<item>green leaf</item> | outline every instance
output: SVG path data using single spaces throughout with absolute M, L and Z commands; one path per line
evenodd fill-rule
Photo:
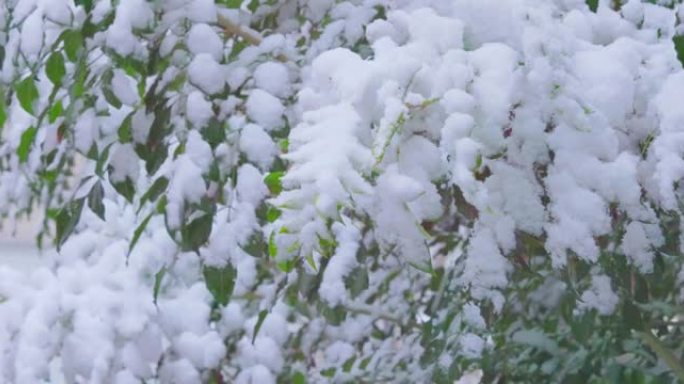
M 271 172 L 263 179 L 268 188 L 272 195 L 278 195 L 282 190 L 282 185 L 281 180 L 285 172 Z
M 19 158 L 20 163 L 23 163 L 27 161 L 30 150 L 35 138 L 37 131 L 35 127 L 31 126 L 22 133 L 19 145 L 17 148 L 16 152 Z
M 220 3 L 224 4 L 227 7 L 231 9 L 236 9 L 240 8 L 241 4 L 242 4 L 242 0 L 220 0 Z
M 103 86 L 102 89 L 103 96 L 104 96 L 106 101 L 112 106 L 117 109 L 121 109 L 122 103 L 119 99 L 108 86 Z
M 109 158 L 109 152 L 113 143 L 110 143 L 105 147 L 96 159 L 95 174 L 100 177 L 103 177 L 104 167 Z
M 272 223 L 280 217 L 282 213 L 282 211 L 275 207 L 271 206 L 269 206 L 266 213 L 266 218 L 269 223 Z
M 597 11 L 599 0 L 586 0 L 586 3 L 590 10 L 595 13 Z
M 153 215 L 153 211 L 149 214 L 148 214 L 138 227 L 135 230 L 129 246 L 128 254 L 131 255 L 130 254 L 137 243 L 149 222 Z
M 123 120 L 118 130 L 118 138 L 121 143 L 127 143 L 132 141 L 131 125 L 132 117 L 132 112 Z
M 208 123 L 202 130 L 201 133 L 204 140 L 214 149 L 220 144 L 226 142 L 226 134 L 223 123 L 219 120 L 213 117 Z
M 315 271 L 318 272 L 318 267 L 317 267 L 314 259 L 312 254 L 308 254 L 305 258 L 310 267 Z
M 278 251 L 277 245 L 275 241 L 275 232 L 272 232 L 269 237 L 268 246 L 268 253 L 270 257 L 274 257 L 277 255 Z
M 54 123 L 60 116 L 62 116 L 64 111 L 62 101 L 60 100 L 53 104 L 49 111 L 48 112 L 48 120 L 50 123 Z
M 339 305 L 332 307 L 328 306 L 325 302 L 318 302 L 319 310 L 322 315 L 331 325 L 338 326 L 343 322 L 347 315 L 346 310 L 343 306 Z
M 286 273 L 290 272 L 294 269 L 295 265 L 295 261 L 293 260 L 287 260 L 285 261 L 279 262 L 277 266 L 282 271 Z
M 230 264 L 228 264 L 222 268 L 207 266 L 203 267 L 203 273 L 206 286 L 216 302 L 223 306 L 227 305 L 230 300 L 234 287 L 237 274 L 236 269 Z
M 349 291 L 352 298 L 355 298 L 361 293 L 368 288 L 369 284 L 369 277 L 366 269 L 360 266 L 353 269 L 345 279 L 345 286 Z
M 59 250 L 64 243 L 73 232 L 80 218 L 85 199 L 81 198 L 70 202 L 63 207 L 56 216 L 56 242 L 57 250 Z
M 97 181 L 93 186 L 91 190 L 88 195 L 88 207 L 99 217 L 103 220 L 105 219 L 105 208 L 103 202 L 104 190 L 100 181 Z
M 30 114 L 34 116 L 34 102 L 39 98 L 39 93 L 32 76 L 28 76 L 16 85 L 15 89 L 16 91 L 17 97 L 23 109 Z
M 325 377 L 329 378 L 333 378 L 334 377 L 336 372 L 336 368 L 334 367 L 329 367 L 331 368 L 324 369 L 320 371 L 320 374 Z
M 6 120 L 7 115 L 6 114 L 5 99 L 4 95 L 0 92 L 0 129 L 1 131 L 3 127 Z
M 206 243 L 211 233 L 213 221 L 213 214 L 206 213 L 201 216 L 193 220 L 189 223 L 181 228 L 181 236 L 182 242 L 181 244 L 184 251 L 189 251 L 191 250 L 198 251 L 201 246 Z
M 84 8 L 86 12 L 90 12 L 93 8 L 93 0 L 75 0 L 74 2 L 76 6 L 82 5 Z
M 83 38 L 80 31 L 76 30 L 68 30 L 63 33 L 64 49 L 66 55 L 69 60 L 73 62 L 77 61 L 78 57 L 79 50 L 83 47 Z
M 143 196 L 141 197 L 140 202 L 141 207 L 147 201 L 153 202 L 165 191 L 168 186 L 169 182 L 168 178 L 162 176 L 155 180 L 151 187 L 147 190 Z
M 62 80 L 66 73 L 64 57 L 59 51 L 56 51 L 51 54 L 46 63 L 46 73 L 48 78 L 55 86 L 59 86 L 62 82 Z
M 352 356 L 344 362 L 342 367 L 344 372 L 350 372 L 355 362 L 357 357 L 356 356 Z
M 132 180 L 127 176 L 124 181 L 120 182 L 112 183 L 113 186 L 117 192 L 121 195 L 131 204 L 135 195 L 135 186 Z M 112 169 L 110 166 L 110 176 L 112 171 Z
M 305 375 L 302 372 L 298 371 L 297 371 L 293 374 L 292 379 L 292 383 L 295 384 L 305 384 L 307 383 Z
M 161 287 L 161 282 L 166 273 L 167 269 L 164 265 L 155 275 L 155 279 L 153 289 L 153 300 L 156 306 L 159 292 Z
M 267 310 L 263 310 L 259 313 L 257 321 L 255 325 L 252 340 L 252 344 L 254 344 L 254 342 L 266 317 L 268 313 L 268 311 Z
M 677 35 L 673 37 L 673 41 L 678 60 L 680 61 L 680 63 L 684 64 L 684 35 Z

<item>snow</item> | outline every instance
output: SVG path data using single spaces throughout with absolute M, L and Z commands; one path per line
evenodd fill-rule
M 630 292 L 615 289 L 606 257 L 624 258 L 646 280 L 661 266 L 679 272 L 678 292 L 684 275 L 680 259 L 663 254 L 666 236 L 680 235 L 671 220 L 681 215 L 679 186 L 684 176 L 683 73 L 672 44 L 683 10 L 630 0 L 617 13 L 603 0 L 595 14 L 580 0 L 355 1 L 255 2 L 233 9 L 211 0 L 176 0 L 153 3 L 142 0 L 98 1 L 90 15 L 70 1 L 22 0 L 11 6 L 0 5 L 0 19 L 16 22 L 3 36 L 2 81 L 8 85 L 33 73 L 38 87 L 37 112 L 44 111 L 53 85 L 47 80 L 44 53 L 65 29 L 81 30 L 87 17 L 96 24 L 113 15 L 111 25 L 84 40 L 89 75 L 82 99 L 61 87 L 53 96 L 67 111 L 53 122 L 23 112 L 16 97 L 6 97 L 7 120 L 0 136 L 0 216 L 13 218 L 35 208 L 57 211 L 67 200 L 87 197 L 96 181 L 103 186 L 104 219 L 85 208 L 68 241 L 40 265 L 27 264 L 28 274 L 0 268 L 0 382 L 110 382 L 202 383 L 220 371 L 226 383 L 274 383 L 297 371 L 313 382 L 356 382 L 372 371 L 380 381 L 427 382 L 435 366 L 424 364 L 425 345 L 407 324 L 432 325 L 452 321 L 439 337 L 446 344 L 436 363 L 446 370 L 453 362 L 465 372 L 458 382 L 480 382 L 479 359 L 494 346 L 490 331 L 500 317 L 485 311 L 554 316 L 559 304 L 610 316 Z M 160 168 L 150 175 L 136 152 L 149 141 L 157 107 L 139 95 L 138 82 L 149 92 L 153 84 L 171 114 L 162 138 L 165 158 Z M 208 240 L 195 251 L 184 251 L 179 244 L 199 205 L 214 212 Z M 232 295 L 227 306 L 217 305 L 202 275 L 206 266 L 236 270 Z M 506 332 L 505 340 L 548 351 L 558 349 L 554 341 L 528 322 L 517 322 Z M 116 65 L 120 57 L 145 63 L 158 57 L 165 71 L 140 79 Z M 170 182 L 155 202 L 140 197 L 162 176 Z M 112 184 L 131 181 L 136 189 L 133 203 L 122 198 Z M 534 285 L 522 307 L 509 286 L 530 283 Z M 118 132 L 124 118 L 130 118 L 132 143 L 121 143 Z M 226 137 L 216 144 L 207 129 L 209 122 L 221 124 Z M 24 159 L 22 137 L 32 125 L 38 132 Z M 125 106 L 112 109 L 102 96 L 107 86 Z M 577 264 L 590 271 L 569 282 L 564 277 Z M 37 183 L 36 175 L 49 176 L 58 171 L 54 186 Z M 72 79 L 78 66 L 66 60 L 66 79 Z M 93 147 L 101 157 L 109 147 L 107 159 L 88 158 Z M 232 34 L 226 21 L 254 41 Z M 337 310 L 346 314 L 339 324 L 330 320 Z M 574 303 L 566 298 L 572 288 L 580 292 Z M 261 313 L 267 313 L 257 336 L 255 328 Z M 352 296 L 349 278 L 362 287 Z M 322 376 L 327 368 L 336 368 L 333 379 Z M 96 80 L 112 73 L 111 84 Z M 433 286 L 442 270 L 448 278 Z
M 220 61 L 223 55 L 223 49 L 224 45 L 223 42 L 216 32 L 208 25 L 203 23 L 197 23 L 192 26 L 188 34 L 187 41 L 188 48 L 193 55 L 206 54 L 211 55 L 215 60 Z
M 210 120 L 213 115 L 212 105 L 200 91 L 193 91 L 188 95 L 186 109 L 187 119 L 196 127 L 202 127 Z
M 276 97 L 286 97 L 290 92 L 290 82 L 288 69 L 284 64 L 276 62 L 268 62 L 260 64 L 256 67 L 253 74 L 256 87 L 263 90 Z
M 112 91 L 123 104 L 133 106 L 137 104 L 139 100 L 139 98 L 135 89 L 135 80 L 126 75 L 122 70 L 116 69 L 114 72 L 112 79 Z
M 249 118 L 269 131 L 279 128 L 282 124 L 282 116 L 284 113 L 285 109 L 279 99 L 264 90 L 258 89 L 254 89 L 250 94 L 246 102 L 246 110 Z
M 75 146 L 81 153 L 86 154 L 91 148 L 98 136 L 98 125 L 94 110 L 90 109 L 81 115 L 74 128 L 75 138 Z
M 188 73 L 190 82 L 206 93 L 209 94 L 216 94 L 224 90 L 226 84 L 224 68 L 210 55 L 206 53 L 202 53 L 195 56 L 188 68 Z
M 128 144 L 121 144 L 113 148 L 110 163 L 112 170 L 109 175 L 111 182 L 116 183 L 124 182 L 127 178 L 131 180 L 135 183 L 138 177 L 140 168 L 138 161 L 138 157 L 134 150 L 132 145 Z
M 358 250 L 358 242 L 360 235 L 358 229 L 348 224 L 345 226 L 337 222 L 333 227 L 333 231 L 339 244 L 334 255 L 332 255 L 325 270 L 319 290 L 320 295 L 329 305 L 334 306 L 343 302 L 344 298 L 345 288 L 344 279 L 351 271 L 356 264 L 356 254 Z
M 40 11 L 36 10 L 29 15 L 24 21 L 21 28 L 21 41 L 20 48 L 22 53 L 27 56 L 32 56 L 34 57 L 38 55 L 43 45 L 43 27 L 42 14 Z
M 270 166 L 277 152 L 277 147 L 265 130 L 261 126 L 254 124 L 247 124 L 242 130 L 240 134 L 240 143 L 239 141 L 240 150 L 252 161 L 262 169 L 268 169 Z
M 608 315 L 612 314 L 619 301 L 618 297 L 614 292 L 611 286 L 611 280 L 608 276 L 602 275 L 594 275 L 592 278 L 592 284 L 589 290 L 585 291 L 580 297 L 579 306 L 580 310 L 595 309 L 602 315 Z
M 142 108 L 135 111 L 131 118 L 131 132 L 134 142 L 142 144 L 146 143 L 149 135 L 150 129 L 154 121 L 154 115 L 146 113 L 146 111 Z

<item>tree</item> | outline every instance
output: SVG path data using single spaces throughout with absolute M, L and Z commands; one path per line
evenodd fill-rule
M 26 276 L 0 269 L 0 377 L 3 382 L 32 383 L 64 377 L 67 382 L 165 383 L 452 382 L 481 374 L 483 382 L 673 382 L 684 379 L 682 230 L 682 101 L 684 94 L 678 2 L 535 0 L 394 1 L 270 0 L 11 0 L 0 3 L 0 211 L 10 219 L 40 210 L 45 218 L 37 242 L 57 248 L 50 266 Z

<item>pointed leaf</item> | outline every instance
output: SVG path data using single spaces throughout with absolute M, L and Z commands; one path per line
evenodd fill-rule
M 221 268 L 217 267 L 205 266 L 203 269 L 203 273 L 207 288 L 217 303 L 224 306 L 229 302 L 234 288 L 237 271 L 231 264 L 228 264 Z
M 16 91 L 17 97 L 22 108 L 27 112 L 32 115 L 34 114 L 34 102 L 39 98 L 39 93 L 34 80 L 32 76 L 28 76 L 23 80 L 16 85 Z
M 252 344 L 254 344 L 254 342 L 266 317 L 269 311 L 265 310 L 261 310 L 258 316 L 258 319 L 255 325 L 252 340 Z
M 99 217 L 103 220 L 105 219 L 105 208 L 103 202 L 104 190 L 100 181 L 97 181 L 93 186 L 88 196 L 88 207 Z
M 23 163 L 27 161 L 31 146 L 32 146 L 35 139 L 36 134 L 37 130 L 35 127 L 31 126 L 23 132 L 20 141 L 19 145 L 16 152 L 19 158 L 20 163 Z
M 59 86 L 62 82 L 62 80 L 66 73 L 64 57 L 59 51 L 56 51 L 51 54 L 46 63 L 46 73 L 48 78 L 55 86 Z

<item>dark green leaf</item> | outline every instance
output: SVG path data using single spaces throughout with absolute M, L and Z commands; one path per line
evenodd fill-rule
M 23 163 L 27 161 L 31 146 L 34 142 L 37 131 L 35 127 L 31 126 L 22 133 L 19 145 L 17 149 L 17 154 L 19 158 L 20 163 Z
M 320 371 L 320 374 L 325 377 L 329 378 L 333 378 L 334 377 L 336 372 L 336 368 L 334 367 L 329 367 L 331 368 L 324 369 Z
M 64 49 L 65 53 L 67 57 L 70 61 L 74 62 L 78 59 L 78 55 L 79 51 L 83 46 L 83 39 L 80 31 L 74 30 L 68 30 L 63 33 Z
M 1 92 L 0 94 L 0 130 L 2 129 L 6 120 L 7 115 L 6 114 L 6 109 L 5 105 L 4 96 Z
M 319 311 L 323 316 L 330 324 L 335 326 L 339 325 L 343 322 L 347 315 L 346 310 L 343 306 L 339 305 L 332 307 L 329 306 L 323 302 L 319 302 Z
M 120 182 L 112 183 L 113 186 L 118 193 L 123 196 L 131 204 L 135 195 L 135 186 L 133 182 L 130 178 L 126 177 L 124 181 Z M 110 167 L 110 176 L 112 170 Z
M 184 251 L 189 251 L 191 250 L 198 251 L 201 246 L 206 243 L 211 233 L 213 219 L 213 215 L 206 213 L 201 216 L 193 220 L 181 228 L 182 247 Z
M 60 210 L 55 219 L 56 223 L 56 242 L 58 251 L 64 243 L 73 232 L 80 218 L 85 199 L 81 198 L 73 201 L 67 204 Z
M 358 295 L 368 288 L 369 284 L 369 279 L 367 269 L 359 266 L 353 269 L 345 279 L 345 285 L 351 294 L 352 298 L 356 298 Z
M 252 340 L 253 344 L 255 340 L 266 317 L 268 313 L 268 311 L 267 310 L 263 310 L 259 313 L 257 321 L 254 328 Z
M 203 273 L 207 288 L 217 303 L 221 305 L 227 305 L 231 297 L 235 283 L 235 279 L 237 275 L 237 270 L 230 264 L 228 264 L 222 268 L 207 266 L 203 267 Z
M 122 122 L 118 130 L 118 138 L 121 143 L 127 143 L 132 141 L 131 124 L 132 118 L 132 114 L 129 114 Z
M 55 86 L 59 86 L 62 82 L 62 80 L 66 73 L 64 57 L 59 51 L 56 51 L 51 54 L 46 63 L 46 73 L 48 78 Z
M 680 61 L 680 63 L 684 64 L 684 35 L 677 35 L 673 37 L 673 39 L 674 45 L 678 60 Z
M 356 360 L 356 356 L 352 356 L 344 362 L 342 367 L 344 372 L 350 372 Z
M 102 86 L 102 92 L 105 98 L 110 105 L 117 109 L 121 109 L 122 103 L 119 99 L 108 86 L 104 86 L 103 88 Z
M 76 6 L 82 5 L 84 8 L 86 12 L 90 12 L 93 8 L 93 0 L 75 0 L 74 2 Z
M 168 178 L 162 176 L 158 178 L 141 198 L 140 203 L 141 207 L 146 201 L 154 202 L 163 192 L 165 192 L 168 186 L 169 182 Z
M 109 153 L 110 149 L 113 144 L 114 143 L 111 143 L 107 145 L 99 156 L 96 161 L 95 174 L 98 176 L 103 177 L 104 167 L 106 163 L 109 158 Z
M 131 252 L 138 241 L 144 230 L 152 217 L 153 213 L 149 213 L 141 223 L 135 230 L 129 246 L 128 254 L 130 255 Z
M 221 121 L 215 118 L 213 118 L 208 122 L 207 126 L 202 129 L 202 137 L 212 148 L 216 148 L 220 144 L 226 141 L 226 135 L 224 127 Z
M 36 87 L 35 82 L 32 76 L 28 76 L 20 82 L 15 86 L 17 97 L 23 109 L 32 115 L 34 114 L 34 102 L 38 99 L 39 95 L 38 89 Z
M 592 12 L 596 12 L 598 7 L 599 0 L 586 0 L 586 3 L 589 8 Z
M 105 219 L 105 208 L 103 202 L 104 190 L 100 181 L 97 181 L 93 186 L 88 196 L 88 207 L 99 217 L 103 220 Z
M 155 275 L 155 279 L 153 289 L 153 298 L 155 305 L 156 305 L 159 292 L 161 287 L 161 283 L 163 278 L 165 275 L 167 270 L 166 267 L 162 267 Z

